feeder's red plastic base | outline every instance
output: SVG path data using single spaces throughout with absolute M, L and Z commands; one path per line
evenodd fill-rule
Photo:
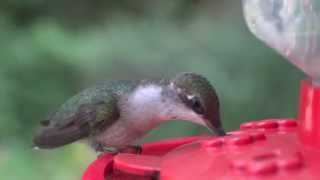
M 248 122 L 241 125 L 238 131 L 229 132 L 227 136 L 221 137 L 188 137 L 161 141 L 142 145 L 142 154 L 138 155 L 134 154 L 119 154 L 114 156 L 107 154 L 100 157 L 90 165 L 83 177 L 83 180 L 133 180 L 149 180 L 153 179 L 168 180 L 282 180 L 286 179 L 295 180 L 320 180 L 320 135 L 318 123 L 320 123 L 320 87 L 316 87 L 308 81 L 304 81 L 302 84 L 300 112 L 298 122 L 292 119 L 273 119 L 258 121 Z
M 195 137 L 186 137 L 160 141 L 151 143 L 147 143 L 141 146 L 142 147 L 142 151 L 140 155 L 123 153 L 115 155 L 109 154 L 102 155 L 89 166 L 83 176 L 82 180 L 103 180 L 108 179 L 128 180 L 135 179 L 144 180 L 157 178 L 159 175 L 161 159 L 164 155 L 179 146 L 203 139 L 210 139 L 206 136 L 197 136 Z

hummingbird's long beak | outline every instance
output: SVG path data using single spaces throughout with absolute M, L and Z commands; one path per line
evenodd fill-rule
M 225 136 L 226 134 L 226 133 L 222 126 L 216 127 L 208 123 L 207 124 L 207 125 L 210 131 L 214 134 L 218 136 Z
M 218 136 L 222 136 L 226 135 L 226 133 L 221 123 L 220 119 L 220 115 L 219 111 L 215 111 L 215 113 L 210 117 L 212 118 L 208 117 L 210 118 L 204 118 L 206 119 L 205 122 L 206 126 L 210 129 L 212 133 Z M 212 120 L 207 120 L 210 119 Z
M 217 127 L 219 128 L 213 128 L 214 135 L 215 134 L 218 136 L 225 136 L 226 135 L 225 130 L 221 127 Z

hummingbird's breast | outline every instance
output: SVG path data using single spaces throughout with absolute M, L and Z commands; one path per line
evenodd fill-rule
M 138 139 L 146 134 L 160 123 L 166 118 L 166 109 L 168 109 L 162 96 L 163 87 L 155 84 L 150 84 L 137 87 L 132 93 L 126 95 L 121 97 L 118 104 L 120 111 L 120 118 L 110 127 L 106 129 L 96 137 L 96 141 L 103 142 L 104 145 L 109 146 L 119 146 L 131 144 Z

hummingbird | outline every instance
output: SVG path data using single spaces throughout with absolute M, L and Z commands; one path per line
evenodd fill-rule
M 140 148 L 132 144 L 161 123 L 171 120 L 187 120 L 208 127 L 215 135 L 220 136 L 225 135 L 220 119 L 219 100 L 214 88 L 204 76 L 193 73 L 179 73 L 175 77 L 167 79 L 166 78 L 142 80 L 127 80 L 109 81 L 98 84 L 95 86 L 84 90 L 70 99 L 55 112 L 50 115 L 44 120 L 40 122 L 40 129 L 34 134 L 33 142 L 36 147 L 42 149 L 50 149 L 70 144 L 79 140 L 85 140 L 98 152 L 103 152 L 109 148 L 115 148 L 116 152 L 131 147 Z

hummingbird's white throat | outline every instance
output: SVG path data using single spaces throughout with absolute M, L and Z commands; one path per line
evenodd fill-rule
M 186 120 L 199 124 L 204 125 L 204 123 L 200 116 L 195 113 L 190 109 L 186 107 L 183 103 L 177 101 L 173 98 L 165 95 L 167 93 L 162 93 L 165 87 L 160 86 L 155 84 L 151 84 L 139 87 L 138 87 L 129 98 L 127 104 L 127 108 L 125 108 L 126 114 L 128 118 L 135 122 L 132 124 L 144 126 L 149 123 L 149 127 L 152 128 L 157 125 L 157 124 L 171 119 L 175 119 Z

